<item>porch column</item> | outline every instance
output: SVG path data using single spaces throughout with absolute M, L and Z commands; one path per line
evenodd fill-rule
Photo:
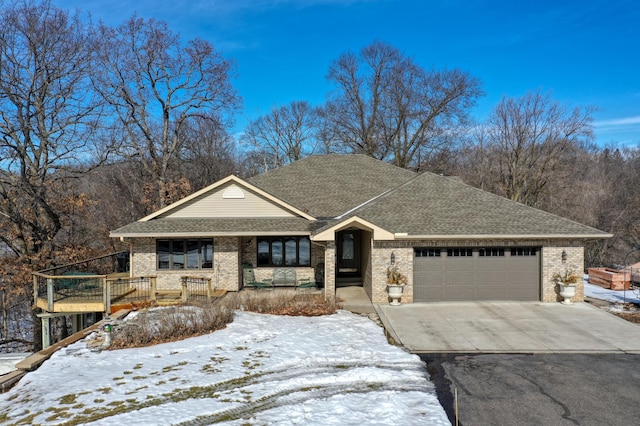
M 335 283 L 336 271 L 336 250 L 335 241 L 328 241 L 325 252 L 325 272 L 324 276 L 325 282 L 325 300 L 335 301 L 336 295 L 336 287 Z
M 42 324 L 42 348 L 45 349 L 51 346 L 50 331 L 50 317 L 48 316 L 44 316 L 41 318 Z
M 73 314 L 75 315 L 71 315 L 72 319 L 72 333 L 75 333 L 84 329 L 85 327 L 85 318 L 86 314 Z

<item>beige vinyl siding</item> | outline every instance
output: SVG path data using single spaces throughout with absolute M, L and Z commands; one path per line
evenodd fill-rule
M 247 217 L 295 217 L 295 215 L 253 192 L 234 183 L 230 183 L 221 187 L 216 191 L 191 200 L 178 208 L 170 211 L 159 217 L 164 218 L 199 218 L 232 217 L 236 218 Z

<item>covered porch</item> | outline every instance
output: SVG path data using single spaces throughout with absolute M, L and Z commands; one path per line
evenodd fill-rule
M 376 243 L 380 241 L 392 241 L 395 235 L 367 221 L 357 217 L 351 217 L 328 228 L 320 230 L 311 240 L 326 243 L 325 260 L 326 267 L 325 278 L 325 294 L 327 298 L 340 298 L 341 294 L 345 295 L 358 294 L 356 301 L 363 295 L 368 299 L 367 303 L 381 303 L 387 300 L 386 287 L 386 269 L 389 264 L 393 249 L 381 249 Z M 360 293 L 354 288 L 361 288 Z M 360 300 L 357 305 L 363 305 Z

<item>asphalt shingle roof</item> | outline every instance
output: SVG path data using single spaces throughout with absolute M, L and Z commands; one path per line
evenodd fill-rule
M 179 219 L 154 219 L 142 222 L 140 221 L 134 222 L 111 232 L 111 237 L 120 237 L 169 236 L 173 235 L 178 236 L 203 235 L 210 236 L 244 233 L 252 233 L 256 235 L 267 233 L 310 232 L 319 224 L 302 218 L 181 218 Z
M 606 233 L 559 216 L 548 213 L 466 185 L 459 179 L 429 173 L 419 174 L 361 155 L 326 155 L 308 157 L 286 166 L 251 178 L 250 183 L 289 204 L 321 220 L 312 221 L 302 218 L 198 218 L 168 219 L 156 218 L 132 223 L 112 232 L 113 237 L 224 235 L 254 235 L 298 233 L 317 233 L 353 216 L 358 216 L 391 233 L 422 237 L 436 236 L 441 237 L 453 236 L 474 238 L 508 236 L 545 238 L 549 236 L 582 238 L 607 237 Z
M 467 235 L 471 236 L 490 235 L 523 235 L 540 236 L 544 235 L 607 236 L 604 232 L 547 212 L 527 206 L 467 185 L 458 180 L 430 173 L 425 173 L 405 183 L 392 191 L 351 213 L 371 222 L 388 231 L 395 233 L 407 233 L 411 235 Z
M 417 176 L 415 172 L 397 167 L 364 155 L 332 155 L 311 156 L 288 165 L 256 176 L 247 180 L 252 184 L 290 204 L 318 218 L 336 217 L 389 190 Z

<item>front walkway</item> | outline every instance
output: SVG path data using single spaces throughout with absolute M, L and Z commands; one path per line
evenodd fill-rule
M 347 287 L 340 287 L 336 289 L 336 297 L 338 304 L 344 309 L 356 313 L 364 313 L 366 314 L 375 312 L 374 308 L 368 296 L 362 286 L 349 286 Z
M 416 353 L 640 353 L 640 325 L 631 323 L 586 303 L 578 303 L 568 306 L 557 303 L 523 302 L 448 302 L 444 303 L 424 303 L 404 304 L 400 306 L 374 305 L 386 329 L 395 340 L 410 351 Z

